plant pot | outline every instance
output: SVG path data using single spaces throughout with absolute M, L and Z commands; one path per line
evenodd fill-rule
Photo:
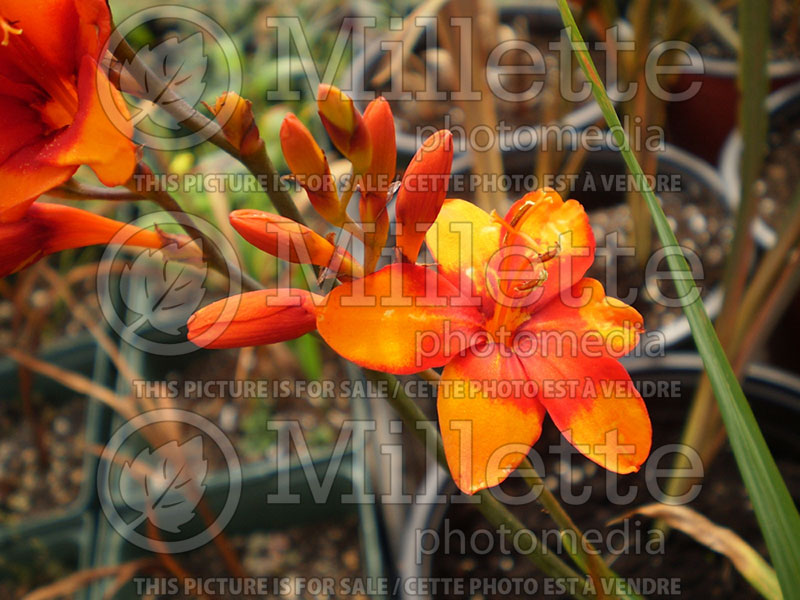
M 370 521 L 371 505 L 363 503 L 364 479 L 359 466 L 352 463 L 353 455 L 349 452 L 337 458 L 342 459 L 334 477 L 330 493 L 323 502 L 316 501 L 313 491 L 306 478 L 303 464 L 279 469 L 265 463 L 247 465 L 243 470 L 241 498 L 231 520 L 224 530 L 228 539 L 260 532 L 276 532 L 299 527 L 315 527 L 315 534 L 306 532 L 306 537 L 313 535 L 324 536 L 327 525 L 336 525 L 349 518 L 359 518 L 361 523 Z M 95 562 L 95 566 L 119 564 L 146 555 L 146 551 L 126 541 L 101 517 Z M 383 565 L 375 561 L 376 544 L 373 532 L 362 526 L 357 533 L 363 571 L 357 577 L 383 578 Z M 210 481 L 206 493 L 209 508 L 216 513 L 228 496 L 228 482 Z M 287 489 L 299 497 L 296 503 L 288 504 L 271 503 L 267 496 Z M 321 482 L 331 464 L 335 465 L 334 456 L 316 460 L 310 465 Z M 122 599 L 138 597 L 133 583 L 127 585 L 113 597 Z M 276 574 L 283 576 L 322 577 L 321 573 L 301 571 L 311 565 L 298 565 L 300 572 Z M 190 572 L 192 577 L 210 577 L 227 575 L 206 571 Z M 191 563 L 191 552 L 173 556 L 182 564 Z M 102 598 L 104 584 L 94 586 L 92 598 Z M 272 573 L 253 573 L 253 577 L 269 578 L 272 587 Z M 195 533 L 197 525 L 181 532 L 181 537 Z M 348 494 L 363 499 L 359 502 L 347 501 Z M 285 477 L 289 488 L 283 488 Z M 355 522 L 350 531 L 357 531 Z M 170 540 L 170 535 L 166 534 L 163 539 Z M 284 551 L 294 550 L 288 546 Z M 374 598 L 383 597 L 377 593 Z
M 667 138 L 670 142 L 690 151 L 710 162 L 716 163 L 726 139 L 737 123 L 739 93 L 737 84 L 738 64 L 735 60 L 704 58 L 705 73 L 701 74 L 680 73 L 674 89 L 683 91 L 698 81 L 701 85 L 697 94 L 685 101 L 667 103 Z M 770 61 L 768 68 L 770 90 L 775 91 L 800 79 L 800 61 L 796 60 Z
M 94 513 L 86 513 L 38 523 L 30 527 L 22 534 L 6 537 L 0 541 L 0 596 L 17 598 L 32 590 L 54 582 L 79 570 L 91 567 L 96 522 Z M 82 600 L 87 597 L 83 589 L 72 596 L 76 600 Z
M 792 136 L 792 131 L 800 125 L 800 82 L 772 93 L 767 99 L 770 120 L 768 142 L 769 146 L 762 178 L 764 184 L 760 189 L 760 198 L 756 218 L 753 223 L 752 233 L 758 245 L 762 248 L 771 248 L 777 241 L 776 225 L 780 225 L 787 209 L 791 202 L 800 172 L 800 163 L 797 159 L 796 143 L 798 135 Z M 741 176 L 740 172 L 743 144 L 741 133 L 737 129 L 728 138 L 720 156 L 720 171 L 729 195 L 738 206 L 740 197 Z
M 78 521 L 95 506 L 95 480 L 97 457 L 87 450 L 82 455 L 80 471 L 80 484 L 74 498 L 67 503 L 42 512 L 30 514 L 20 514 L 16 521 L 0 526 L 0 544 L 5 545 L 14 540 L 23 540 L 38 532 L 51 530 L 55 532 L 65 523 L 69 524 Z M 45 361 L 92 378 L 99 384 L 107 386 L 112 374 L 111 366 L 105 354 L 100 350 L 91 336 L 85 335 L 75 339 L 51 345 L 41 357 Z M 87 448 L 102 443 L 104 432 L 108 419 L 108 413 L 100 402 L 93 399 L 85 399 L 86 405 L 82 418 L 78 416 L 73 424 L 83 424 L 83 440 L 78 446 Z M 66 406 L 68 401 L 80 395 L 52 380 L 41 376 L 34 376 L 34 393 L 44 398 L 46 403 L 56 406 Z M 5 400 L 10 401 L 19 395 L 18 364 L 4 358 L 0 363 L 0 389 L 4 390 Z
M 455 157 L 469 153 L 472 144 L 469 133 L 465 138 L 462 123 L 462 111 L 449 100 L 390 100 L 395 115 L 397 144 L 399 163 L 404 166 L 415 153 L 424 139 L 436 129 L 450 128 L 454 133 Z M 558 40 L 563 24 L 557 7 L 551 2 L 536 1 L 527 3 L 516 0 L 499 7 L 500 24 L 510 25 L 516 18 L 523 17 L 529 20 L 527 34 L 545 57 L 550 55 L 544 41 Z M 385 38 L 373 40 L 354 60 L 349 72 L 340 80 L 357 92 L 375 92 L 379 95 L 392 87 L 390 85 L 374 86 L 372 81 L 389 53 L 381 48 Z M 542 109 L 534 102 L 501 101 L 504 106 L 498 106 L 498 120 L 508 125 L 499 129 L 496 136 L 502 148 L 514 147 L 523 142 L 517 141 L 513 130 L 522 127 L 531 127 L 543 125 L 536 115 Z M 602 111 L 590 95 L 583 103 L 573 103 L 570 110 L 554 124 L 566 128 L 573 128 L 579 131 L 594 123 L 602 120 Z M 402 107 L 413 106 L 418 109 L 417 103 L 422 103 L 429 113 L 423 122 L 405 115 Z M 416 56 L 425 50 L 425 40 L 435 26 L 426 22 L 414 51 Z M 628 40 L 632 34 L 627 22 L 618 23 L 620 40 Z M 368 102 L 359 100 L 356 93 L 356 101 L 362 111 Z M 523 64 L 527 66 L 530 62 L 514 62 L 513 65 Z M 476 144 L 483 145 L 485 141 L 478 141 L 476 132 Z M 569 49 L 569 41 L 564 41 L 565 46 Z M 441 107 L 450 105 L 449 111 Z M 598 67 L 604 68 L 605 60 Z
M 647 467 L 657 451 L 679 441 L 694 387 L 703 368 L 699 355 L 678 354 L 657 361 L 638 359 L 626 362 L 633 379 L 642 385 L 661 386 L 669 392 L 645 398 L 653 420 L 654 444 L 650 459 L 639 473 L 606 481 L 604 471 L 580 455 L 570 455 L 570 463 L 559 463 L 559 458 L 546 452 L 549 444 L 558 443 L 558 434 L 549 422 L 534 449 L 544 459 L 544 481 L 559 496 L 558 487 L 564 480 L 573 482 L 570 490 L 577 495 L 585 485 L 591 490 L 588 500 L 564 507 L 585 532 L 598 530 L 602 542 L 592 541 L 605 552 L 617 550 L 613 569 L 633 582 L 662 578 L 671 586 L 678 579 L 678 597 L 738 598 L 761 598 L 729 564 L 728 559 L 700 545 L 682 533 L 672 532 L 666 540 L 649 547 L 648 519 L 636 517 L 611 527 L 606 522 L 655 499 L 647 489 Z M 455 500 L 452 482 L 441 487 L 431 485 L 419 496 L 409 519 L 400 568 L 404 582 L 464 579 L 469 590 L 469 581 L 537 580 L 537 590 L 526 594 L 511 592 L 503 598 L 540 598 L 548 583 L 541 573 L 510 545 L 500 548 L 497 531 L 482 519 L 476 508 Z M 768 367 L 753 366 L 748 372 L 745 390 L 765 436 L 795 498 L 800 498 L 800 471 L 798 467 L 798 439 L 787 425 L 800 417 L 800 379 Z M 725 448 L 708 470 L 698 497 L 687 504 L 719 525 L 730 527 L 766 557 L 766 549 L 730 449 Z M 548 541 L 550 550 L 568 561 L 567 555 L 555 545 L 554 526 L 535 501 L 509 507 L 527 527 Z M 480 551 L 489 545 L 484 529 L 495 539 L 492 551 L 480 555 L 469 549 L 461 554 L 460 539 L 480 538 Z M 633 485 L 638 486 L 633 498 L 616 505 L 607 500 L 607 483 L 624 498 Z M 431 553 L 420 553 L 420 531 L 438 532 L 440 547 L 434 549 L 432 533 L 424 542 Z M 508 494 L 520 496 L 525 488 L 514 476 L 501 488 Z M 416 593 L 412 586 L 404 598 L 461 597 L 466 595 Z M 675 451 L 663 452 L 658 462 L 663 468 L 671 466 Z M 446 533 L 456 547 L 448 554 L 443 551 Z M 436 493 L 449 493 L 447 503 L 434 503 Z M 482 598 L 499 598 L 498 593 L 483 593 Z M 671 595 L 657 592 L 647 596 L 657 598 Z M 565 598 L 568 594 L 563 590 L 554 594 Z M 431 473 L 429 483 L 437 482 Z

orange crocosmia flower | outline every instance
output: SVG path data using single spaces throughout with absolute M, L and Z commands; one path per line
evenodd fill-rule
M 450 471 L 462 491 L 470 493 L 499 484 L 516 468 L 540 435 L 545 412 L 576 449 L 605 468 L 621 473 L 635 472 L 647 458 L 651 443 L 651 425 L 644 403 L 618 359 L 636 345 L 643 320 L 636 310 L 617 300 L 606 297 L 600 282 L 583 277 L 594 258 L 595 243 L 584 208 L 574 200 L 564 201 L 551 189 L 526 194 L 503 219 L 462 200 L 447 200 L 425 240 L 438 265 L 438 269 L 409 264 L 395 264 L 333 290 L 318 311 L 317 325 L 321 335 L 338 354 L 367 368 L 396 373 L 411 373 L 432 367 L 444 367 L 438 394 L 439 421 Z
M 109 243 L 126 224 L 69 206 L 39 202 L 29 207 L 25 214 L 19 220 L 8 223 L 0 223 L 0 278 L 19 271 L 46 256 L 62 250 Z M 155 231 L 139 229 L 127 236 L 123 245 L 148 248 L 160 248 L 173 242 L 170 238 Z
M 110 86 L 98 63 L 105 42 L 111 31 L 111 17 L 105 0 L 3 0 L 0 10 L 0 128 L 3 132 L 0 148 L 0 222 L 9 222 L 21 218 L 27 208 L 39 195 L 69 179 L 80 165 L 89 165 L 103 183 L 110 186 L 122 184 L 132 176 L 136 161 L 135 147 L 132 141 L 132 129 L 122 132 L 109 120 L 97 94 L 100 85 L 109 87 L 117 110 L 124 114 L 124 103 L 118 91 Z

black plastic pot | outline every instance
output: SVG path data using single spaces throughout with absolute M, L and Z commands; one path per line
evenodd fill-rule
M 537 31 L 553 34 L 556 40 L 563 26 L 559 11 L 554 3 L 538 0 L 526 3 L 517 0 L 500 5 L 500 21 L 507 24 L 517 17 L 527 17 L 531 22 L 530 26 Z M 341 80 L 345 86 L 352 85 L 352 90 L 374 91 L 369 83 L 388 54 L 382 47 L 383 39 L 376 39 L 365 48 L 364 52 L 356 56 L 348 72 Z M 602 119 L 602 112 L 594 100 L 589 100 L 566 115 L 556 124 L 580 130 Z M 401 165 L 405 165 L 409 158 L 413 156 L 423 140 L 409 129 L 409 124 L 396 117 L 398 158 Z M 501 147 L 512 147 L 513 131 L 508 129 L 500 132 Z M 468 141 L 455 140 L 456 160 L 460 155 L 469 154 Z M 618 23 L 621 39 L 629 39 L 632 34 L 627 22 L 622 21 Z M 433 25 L 426 24 L 415 51 L 423 51 L 426 34 Z M 441 128 L 445 128 L 458 120 L 451 117 L 455 108 L 453 104 L 448 121 L 437 124 Z M 356 101 L 360 109 L 364 109 L 368 102 Z M 543 55 L 547 54 L 548 48 L 539 48 Z M 525 125 L 536 126 L 543 124 L 531 122 Z
M 324 503 L 316 502 L 306 479 L 303 465 L 297 465 L 281 470 L 265 463 L 247 465 L 243 469 L 242 490 L 237 509 L 224 531 L 227 536 L 278 530 L 317 523 L 323 528 L 325 523 L 357 514 L 362 522 L 370 522 L 370 506 L 363 503 L 344 503 L 342 497 L 353 494 L 357 499 L 364 493 L 363 478 L 358 467 L 353 468 L 352 453 L 341 455 L 342 462 L 335 475 L 330 494 Z M 147 555 L 146 551 L 124 540 L 101 514 L 94 566 L 115 565 Z M 362 524 L 360 542 L 366 577 L 379 577 L 383 576 L 383 565 L 374 562 L 375 539 Z M 229 492 L 227 482 L 211 480 L 208 484 L 206 499 L 211 510 L 216 513 L 224 503 Z M 269 504 L 267 494 L 278 494 L 280 482 L 284 477 L 288 477 L 290 492 L 300 496 L 297 504 Z M 314 460 L 312 467 L 321 481 L 334 457 Z M 129 584 L 114 597 L 122 599 L 137 597 L 133 584 Z M 181 532 L 181 539 L 193 534 L 203 526 L 199 523 Z M 91 598 L 102 598 L 105 583 L 93 587 Z M 192 573 L 191 576 L 202 577 L 203 573 Z M 167 542 L 171 538 L 167 533 L 164 538 Z M 314 577 L 314 572 L 302 575 Z
M 63 523 L 70 524 L 78 520 L 95 506 L 95 478 L 97 459 L 93 453 L 87 451 L 84 457 L 82 481 L 78 495 L 72 503 L 51 513 L 22 519 L 17 523 L 0 526 L 0 546 L 29 537 L 31 531 L 57 530 Z M 102 385 L 107 385 L 112 378 L 112 368 L 105 354 L 99 349 L 91 335 L 82 335 L 75 339 L 51 345 L 41 357 L 45 361 L 92 378 Z M 99 401 L 88 399 L 84 423 L 86 448 L 102 443 L 108 413 Z M 34 391 L 44 396 L 47 402 L 59 404 L 76 394 L 53 380 L 36 375 L 34 382 Z M 4 401 L 11 401 L 18 393 L 17 363 L 4 358 L 0 363 L 0 387 L 3 391 Z
M 800 378 L 772 368 L 758 365 L 749 368 L 744 389 L 772 452 L 780 464 L 789 465 L 785 473 L 791 491 L 797 500 L 800 496 L 800 479 L 797 468 L 800 446 L 794 425 L 800 418 Z M 661 439 L 661 444 L 678 442 L 693 389 L 703 368 L 702 361 L 696 354 L 676 354 L 664 359 L 636 359 L 624 361 L 634 381 L 653 382 L 686 392 L 677 397 L 666 394 L 645 399 L 653 418 L 654 440 L 668 425 L 676 439 Z M 442 472 L 429 472 L 426 484 L 421 490 L 408 520 L 399 569 L 404 581 L 431 581 L 442 575 L 436 570 L 436 555 L 429 555 L 418 561 L 419 548 L 418 530 L 441 532 L 445 518 L 455 505 L 451 499 L 457 492 L 451 479 Z M 758 596 L 725 562 L 725 558 L 703 549 L 705 558 L 695 565 L 700 579 L 713 569 L 725 569 L 726 576 L 736 587 L 724 597 L 749 598 Z M 765 552 L 752 509 L 744 508 L 747 517 L 740 522 L 723 523 L 735 530 L 758 549 Z M 526 569 L 523 576 L 541 580 L 543 576 L 526 558 L 514 554 L 510 560 Z M 738 495 L 725 497 L 725 501 L 737 510 L 747 506 L 747 499 Z M 432 597 L 426 592 L 418 593 L 414 585 L 405 588 L 404 599 Z M 685 580 L 681 586 L 681 597 L 700 592 L 711 594 L 711 590 L 700 588 L 688 589 Z M 636 502 L 611 508 L 612 515 L 620 515 L 642 503 Z M 547 443 L 553 443 L 552 435 L 548 442 L 543 439 L 533 448 L 546 458 Z M 625 569 L 623 558 L 619 556 L 614 568 L 623 576 L 631 576 Z M 449 530 L 450 539 L 460 540 L 458 524 L 452 521 Z M 593 490 L 589 503 L 606 498 L 604 490 Z M 566 506 L 581 528 L 588 527 L 573 512 L 581 506 Z M 733 459 L 730 455 L 725 466 L 738 477 Z M 518 567 L 509 568 L 508 578 L 521 577 Z M 713 473 L 722 459 L 721 455 L 706 473 Z M 648 561 L 664 561 L 663 556 L 645 556 Z M 434 502 L 438 494 L 448 496 L 447 502 Z M 625 477 L 619 477 L 619 489 L 624 490 Z M 705 515 L 713 521 L 719 516 L 712 513 Z M 548 435 L 547 429 L 553 425 L 547 422 L 543 436 Z M 535 529 L 542 524 L 524 523 Z M 699 546 L 683 537 L 685 544 Z M 661 463 L 666 467 L 669 461 L 665 457 Z M 584 511 L 583 519 L 593 515 Z M 464 508 L 477 513 L 476 507 Z M 673 533 L 671 539 L 683 534 Z M 744 535 L 741 528 L 748 528 Z
M 740 168 L 742 155 L 743 143 L 741 133 L 736 129 L 727 139 L 720 155 L 720 172 L 727 189 L 727 193 L 738 206 L 741 192 L 740 188 L 741 182 Z M 768 95 L 767 103 L 771 122 L 780 119 L 790 119 L 800 117 L 800 82 L 790 85 Z M 771 248 L 777 242 L 777 232 L 758 215 L 753 222 L 752 233 L 758 245 L 762 248 Z
M 0 581 L 5 585 L 12 585 L 30 581 L 34 582 L 35 588 L 51 583 L 77 571 L 90 568 L 92 564 L 95 536 L 96 519 L 94 513 L 86 512 L 85 514 L 54 520 L 32 523 L 26 530 L 24 536 L 17 536 L 6 538 L 0 543 Z M 75 600 L 82 600 L 87 597 L 87 590 L 80 590 L 74 594 Z

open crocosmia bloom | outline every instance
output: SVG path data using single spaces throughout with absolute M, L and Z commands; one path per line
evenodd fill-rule
M 109 243 L 126 224 L 69 206 L 39 202 L 29 207 L 21 219 L 10 223 L 0 223 L 0 278 L 21 270 L 50 254 L 68 249 Z M 159 248 L 177 242 L 178 236 L 168 236 L 157 231 L 139 229 L 128 234 L 123 245 L 147 248 Z
M 394 264 L 334 289 L 318 312 L 317 329 L 333 349 L 346 358 L 370 369 L 403 374 L 444 366 L 438 393 L 438 414 L 450 471 L 461 490 L 470 493 L 499 484 L 515 469 L 539 437 L 545 413 L 580 452 L 609 470 L 624 473 L 636 472 L 649 454 L 652 428 L 644 403 L 618 359 L 636 345 L 643 321 L 637 311 L 617 300 L 606 297 L 600 282 L 583 277 L 594 258 L 595 243 L 584 208 L 575 200 L 564 201 L 552 190 L 541 190 L 527 194 L 502 218 L 461 200 L 445 201 L 433 227 L 427 232 L 426 242 L 438 265 L 436 269 L 407 262 Z
M 111 186 L 125 183 L 132 175 L 136 160 L 132 131 L 121 132 L 108 118 L 97 94 L 98 85 L 110 86 L 98 64 L 103 47 L 111 29 L 111 17 L 105 0 L 3 0 L 0 4 L 0 128 L 3 132 L 0 148 L 0 222 L 9 222 L 21 218 L 27 208 L 39 195 L 69 179 L 80 165 L 89 165 L 104 184 Z M 110 89 L 118 111 L 124 111 L 124 102 L 116 89 Z

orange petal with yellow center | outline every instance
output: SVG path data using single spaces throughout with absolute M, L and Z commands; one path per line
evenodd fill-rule
M 492 257 L 498 250 L 501 229 L 499 224 L 487 213 L 472 203 L 458 199 L 446 199 L 434 225 L 427 233 L 425 239 L 428 248 L 438 265 L 440 273 L 466 293 L 477 296 L 485 294 L 486 269 Z
M 219 300 L 195 312 L 188 321 L 188 339 L 199 346 L 212 349 L 242 347 L 276 343 L 296 338 L 314 330 L 316 326 L 315 305 L 320 299 L 306 290 L 288 288 L 255 291 Z
M 588 458 L 607 469 L 621 474 L 636 473 L 648 457 L 652 441 L 652 427 L 646 407 L 624 367 L 614 358 L 593 358 L 552 357 L 544 358 L 535 356 L 521 359 L 525 370 L 537 382 L 539 389 L 538 400 L 543 404 L 555 424 L 569 442 Z
M 474 307 L 465 305 L 456 288 L 432 269 L 410 264 L 393 264 L 363 278 L 343 284 L 332 291 L 318 313 L 318 326 L 320 334 L 333 349 L 345 358 L 367 368 L 393 373 L 406 374 L 444 365 L 454 356 L 470 344 L 469 340 L 480 328 L 481 317 Z
M 584 278 L 570 289 L 562 292 L 533 314 L 532 318 L 520 329 L 536 337 L 539 355 L 554 356 L 585 356 L 592 358 L 607 356 L 618 358 L 630 352 L 636 345 L 643 330 L 643 319 L 636 309 L 615 298 L 607 297 L 601 283 L 595 279 Z
M 444 368 L 439 386 L 437 405 L 439 422 L 449 469 L 460 490 L 469 494 L 500 484 L 520 463 L 540 436 L 545 410 L 533 395 L 532 385 L 515 355 L 509 355 L 506 347 L 493 343 L 468 349 L 465 355 L 456 358 Z

